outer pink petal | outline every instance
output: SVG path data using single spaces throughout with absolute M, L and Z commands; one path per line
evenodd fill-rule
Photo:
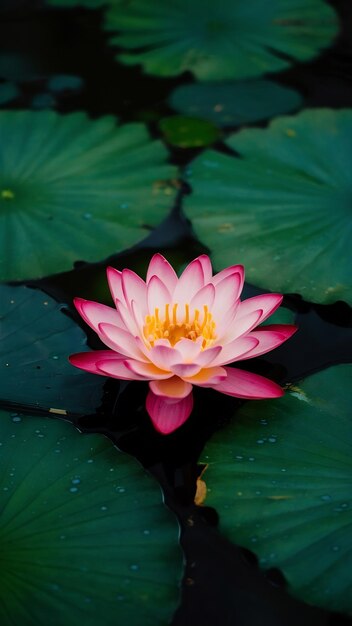
M 263 377 L 237 368 L 225 367 L 227 374 L 226 379 L 213 386 L 216 390 L 228 395 L 244 399 L 260 399 L 281 397 L 284 393 L 281 387 L 272 381 Z
M 97 368 L 97 363 L 103 360 L 108 360 L 115 361 L 119 362 L 124 360 L 125 356 L 110 350 L 100 350 L 98 351 L 86 352 L 74 354 L 69 356 L 70 363 L 76 367 L 91 373 L 102 375 L 104 375 L 102 371 Z
M 169 263 L 161 254 L 157 253 L 152 258 L 149 264 L 147 272 L 146 281 L 148 285 L 153 275 L 158 276 L 162 282 L 163 282 L 170 292 L 172 294 L 176 286 L 178 279 L 177 275 L 175 271 Z
M 212 282 L 215 286 L 221 282 L 222 280 L 230 275 L 237 273 L 240 277 L 240 290 L 239 295 L 241 292 L 243 287 L 245 274 L 243 265 L 234 265 L 226 268 L 212 277 Z
M 212 265 L 210 259 L 208 255 L 203 254 L 198 257 L 198 259 L 200 262 L 202 266 L 204 278 L 204 284 L 206 284 L 212 280 Z
M 73 302 L 77 310 L 86 323 L 96 332 L 99 332 L 98 327 L 99 323 L 104 322 L 112 324 L 125 329 L 125 325 L 118 311 L 114 308 L 95 302 L 79 298 L 74 298 Z
M 146 408 L 151 419 L 154 427 L 157 431 L 163 434 L 169 434 L 181 426 L 188 418 L 191 413 L 193 406 L 193 398 L 192 394 L 187 395 L 186 397 L 177 402 L 170 403 L 165 398 L 155 395 L 151 390 L 148 394 L 146 401 Z
M 259 339 L 251 334 L 243 337 L 240 337 L 225 345 L 223 347 L 221 352 L 218 356 L 213 362 L 212 365 L 224 365 L 241 359 L 246 358 L 247 353 L 251 353 L 258 345 Z
M 214 302 L 215 296 L 215 288 L 213 284 L 209 283 L 203 287 L 195 294 L 190 302 L 190 308 L 192 312 L 196 309 L 203 311 L 205 304 L 210 310 L 212 307 Z
M 147 357 L 141 352 L 134 337 L 127 331 L 110 324 L 103 323 L 99 325 L 99 334 L 105 344 L 113 350 L 123 354 L 127 357 L 131 357 L 137 359 L 137 360 L 148 361 Z
M 192 391 L 192 385 L 184 381 L 176 376 L 171 377 L 171 378 L 163 380 L 154 380 L 149 383 L 149 386 L 151 390 L 155 395 L 177 399 L 181 399 L 189 395 Z
M 183 309 L 185 303 L 189 303 L 193 297 L 204 285 L 204 276 L 201 262 L 197 259 L 195 259 L 186 267 L 179 279 L 173 295 L 173 301 L 179 305 L 179 311 Z
M 171 304 L 172 297 L 168 289 L 158 276 L 152 276 L 148 284 L 147 289 L 147 295 L 148 309 L 150 314 L 154 316 L 155 309 L 158 308 L 161 317 L 164 313 L 166 304 Z
M 103 359 L 101 360 L 97 360 L 97 368 L 101 374 L 107 376 L 124 380 L 137 380 L 144 381 L 148 380 L 148 377 L 138 374 L 131 369 L 126 366 L 127 360 L 107 359 Z
M 147 314 L 147 292 L 146 283 L 133 271 L 125 268 L 122 272 L 122 287 L 126 303 L 128 309 L 131 309 L 131 302 L 135 301 L 142 312 L 143 317 Z
M 161 369 L 157 367 L 152 363 L 145 363 L 131 359 L 124 361 L 126 366 L 130 371 L 135 373 L 136 375 L 141 376 L 146 380 L 158 380 L 170 378 L 172 377 L 172 373 Z
M 283 297 L 281 294 L 269 293 L 268 294 L 264 294 L 250 298 L 241 302 L 238 308 L 236 316 L 236 321 L 242 320 L 255 310 L 262 310 L 262 314 L 257 324 L 262 323 L 266 319 L 279 307 L 282 301 Z
M 248 336 L 248 338 L 253 337 L 258 340 L 257 346 L 252 349 L 240 358 L 245 359 L 252 358 L 266 353 L 274 349 L 279 346 L 293 335 L 297 330 L 296 326 L 286 324 L 288 325 L 271 325 L 251 332 Z
M 110 290 L 114 303 L 116 299 L 125 302 L 124 297 L 122 286 L 122 272 L 112 267 L 107 267 L 106 272 Z
M 211 311 L 215 321 L 221 320 L 221 319 L 225 312 L 233 306 L 239 298 L 241 285 L 241 277 L 239 273 L 233 273 L 226 277 L 216 285 L 215 300 Z

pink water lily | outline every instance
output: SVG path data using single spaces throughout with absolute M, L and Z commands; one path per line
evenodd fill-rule
M 145 281 L 128 268 L 120 271 L 110 267 L 106 271 L 115 308 L 79 298 L 74 300 L 77 310 L 88 325 L 93 328 L 108 349 L 71 355 L 70 362 L 75 366 L 92 373 L 124 380 L 149 381 L 149 391 L 146 401 L 146 407 L 154 426 L 160 433 L 168 434 L 184 424 L 193 408 L 192 386 L 210 387 L 222 393 L 244 399 L 278 398 L 284 394 L 282 388 L 267 378 L 227 365 L 233 362 L 259 356 L 279 346 L 297 330 L 293 325 L 273 325 L 256 328 L 278 308 L 282 301 L 282 295 L 270 293 L 240 301 L 244 280 L 244 270 L 242 265 L 233 265 L 213 276 L 209 256 L 202 255 L 192 261 L 178 278 L 173 268 L 161 254 L 155 254 L 150 262 Z

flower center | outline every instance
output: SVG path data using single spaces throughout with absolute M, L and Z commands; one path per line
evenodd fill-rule
M 200 337 L 203 337 L 202 346 L 203 349 L 207 347 L 216 339 L 215 330 L 216 325 L 210 312 L 205 304 L 202 312 L 197 309 L 190 316 L 189 304 L 185 304 L 185 311 L 183 315 L 179 315 L 178 310 L 178 305 L 176 302 L 170 311 L 170 304 L 166 304 L 164 312 L 160 312 L 159 308 L 155 308 L 154 315 L 147 315 L 145 319 L 145 324 L 143 328 L 144 335 L 152 347 L 157 339 L 167 339 L 173 347 L 180 339 L 185 338 L 195 341 Z

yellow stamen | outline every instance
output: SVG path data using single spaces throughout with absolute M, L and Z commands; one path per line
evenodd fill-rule
M 216 325 L 209 310 L 207 305 L 204 305 L 203 312 L 202 321 L 200 322 L 201 313 L 197 308 L 192 314 L 189 304 L 184 304 L 185 308 L 184 321 L 178 321 L 177 317 L 178 303 L 172 304 L 172 321 L 170 318 L 170 304 L 167 303 L 163 313 L 159 308 L 155 308 L 154 315 L 147 315 L 145 319 L 145 324 L 143 328 L 145 340 L 152 347 L 156 340 L 163 338 L 168 339 L 173 347 L 180 339 L 185 338 L 195 341 L 200 337 L 202 338 L 202 349 L 206 348 L 213 344 L 216 337 L 215 331 Z
M 188 324 L 189 322 L 189 304 L 185 304 L 185 312 L 186 310 L 185 319 L 185 324 Z

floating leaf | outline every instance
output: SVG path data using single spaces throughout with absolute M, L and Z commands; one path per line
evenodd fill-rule
M 229 2 L 225 0 L 216 1 L 210 0 L 178 0 L 165 4 L 164 0 L 139 0 L 132 2 L 121 0 L 110 0 L 106 18 L 106 29 L 119 32 L 110 41 L 127 51 L 117 57 L 126 64 L 141 63 L 147 73 L 163 76 L 175 76 L 189 69 L 200 80 L 219 80 L 255 76 L 285 68 L 295 59 L 303 61 L 314 57 L 321 48 L 330 44 L 337 31 L 337 21 L 335 11 L 323 0 L 254 0 Z
M 72 367 L 68 361 L 68 355 L 77 350 L 88 350 L 86 343 L 86 336 L 82 329 L 64 313 L 64 307 L 42 292 L 24 287 L 14 287 L 0 285 L 0 314 L 2 339 L 0 349 L 0 402 L 4 407 L 14 406 L 64 415 L 90 414 L 95 412 L 102 401 L 104 378 L 92 376 Z
M 168 143 L 174 146 L 182 148 L 193 148 L 207 146 L 213 143 L 219 138 L 220 134 L 218 128 L 208 121 L 197 118 L 184 116 L 180 115 L 176 115 L 162 119 L 159 124 L 160 129 Z
M 348 263 L 352 233 L 351 209 L 352 189 L 351 161 L 352 157 L 352 110 L 307 110 L 295 117 L 285 117 L 275 120 L 268 129 L 247 129 L 230 137 L 225 143 L 242 158 L 209 151 L 198 157 L 191 165 L 189 173 L 193 194 L 185 200 L 187 217 L 192 220 L 196 235 L 211 249 L 215 266 L 219 269 L 237 262 L 245 264 L 247 281 L 266 289 L 282 292 L 299 292 L 308 300 L 327 304 L 343 298 L 352 302 L 351 274 Z
M 143 625 L 162 626 L 168 622 L 177 603 L 177 585 L 181 568 L 181 555 L 177 545 L 178 524 L 162 505 L 160 489 L 132 459 L 117 452 L 109 441 L 101 436 L 80 434 L 70 425 L 58 420 L 11 415 L 1 412 L 0 416 L 1 464 L 0 479 L 1 507 L 0 540 L 2 559 L 0 594 L 0 613 L 2 626 L 46 626 L 54 618 L 55 626 L 76 626 L 78 622 L 91 626 L 114 626 L 119 623 L 135 623 L 136 610 L 143 616 Z
M 306 601 L 334 610 L 352 612 L 350 564 L 349 556 L 352 548 L 352 506 L 351 502 L 352 438 L 350 385 L 352 365 L 339 365 L 314 375 L 280 399 L 273 401 L 247 402 L 238 412 L 234 421 L 207 444 L 202 457 L 209 466 L 203 477 L 208 489 L 205 503 L 216 508 L 220 515 L 220 525 L 225 534 L 237 543 L 245 546 L 258 554 L 263 567 L 280 567 L 295 594 Z
M 59 116 L 56 112 L 4 111 L 0 113 L 0 133 L 2 140 L 0 151 L 0 244 L 2 252 L 0 266 L 0 278 L 4 280 L 32 278 L 70 269 L 76 260 L 96 261 L 133 245 L 143 238 L 166 216 L 176 192 L 174 180 L 177 169 L 166 163 L 167 152 L 160 142 L 151 140 L 143 124 L 127 124 L 117 128 L 115 118 L 109 116 L 92 121 L 82 112 Z
M 271 81 L 258 79 L 249 81 L 198 83 L 178 86 L 170 96 L 170 106 L 177 111 L 186 115 L 195 116 L 209 120 L 220 127 L 235 126 L 267 119 L 279 114 L 291 111 L 300 107 L 302 100 L 301 96 L 294 90 L 281 86 Z

